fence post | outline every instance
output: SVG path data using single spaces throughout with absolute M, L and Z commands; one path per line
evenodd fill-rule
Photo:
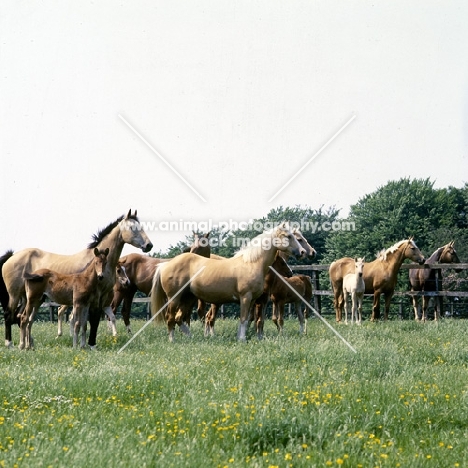
M 320 290 L 319 277 L 319 272 L 315 270 L 312 270 L 312 280 L 313 292 L 316 291 Z M 314 306 L 318 313 L 321 313 L 321 296 L 319 295 L 313 294 Z

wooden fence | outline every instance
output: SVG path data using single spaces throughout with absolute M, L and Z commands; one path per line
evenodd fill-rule
M 436 291 L 432 292 L 424 292 L 396 291 L 392 303 L 398 306 L 398 316 L 404 319 L 404 311 L 405 304 L 402 299 L 414 296 L 428 296 L 433 297 L 440 303 L 440 309 L 443 314 L 442 303 L 444 297 L 464 299 L 468 298 L 468 292 L 458 291 L 442 291 L 442 270 L 454 269 L 461 270 L 468 270 L 468 264 L 450 264 L 420 265 L 411 263 L 402 265 L 400 271 L 412 269 L 434 269 L 437 271 L 436 278 Z M 320 288 L 320 273 L 328 274 L 329 265 L 309 264 L 311 265 L 291 265 L 292 270 L 299 273 L 307 274 L 311 277 L 313 288 L 313 295 L 312 306 L 320 313 L 324 315 L 334 314 L 334 310 L 331 306 L 323 310 L 322 303 L 322 298 L 325 297 L 332 299 L 333 293 L 331 290 L 325 290 Z M 58 304 L 50 302 L 45 303 L 41 306 L 42 312 L 40 312 L 43 317 L 48 315 L 48 320 L 55 321 Z M 140 297 L 133 300 L 134 303 L 146 303 L 145 314 L 139 314 L 139 318 L 144 318 L 148 319 L 150 316 L 150 306 L 148 297 Z M 452 300 L 448 305 L 450 309 L 450 313 L 453 317 L 454 304 Z M 373 295 L 365 295 L 369 298 Z

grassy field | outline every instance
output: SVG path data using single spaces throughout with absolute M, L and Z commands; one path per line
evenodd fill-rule
M 55 340 L 56 324 L 34 323 L 35 351 L 0 350 L 0 466 L 74 467 L 105 466 L 140 467 L 267 467 L 334 466 L 353 467 L 402 466 L 467 467 L 468 461 L 468 320 L 450 320 L 422 325 L 411 321 L 393 321 L 375 324 L 365 322 L 361 327 L 341 325 L 337 329 L 359 351 L 355 355 L 317 319 L 309 321 L 309 335 L 299 337 L 297 321 L 286 320 L 284 337 L 278 337 L 270 321 L 266 328 L 267 338 L 260 342 L 251 336 L 245 344 L 236 343 L 237 320 L 217 321 L 217 337 L 204 339 L 200 322 L 192 323 L 193 338 L 177 335 L 177 343 L 169 345 L 164 327 L 150 326 L 118 356 L 117 352 L 128 340 L 121 323 L 117 339 L 108 336 L 101 323 L 97 352 L 72 350 L 70 336 Z M 138 330 L 144 322 L 133 322 L 133 329 Z

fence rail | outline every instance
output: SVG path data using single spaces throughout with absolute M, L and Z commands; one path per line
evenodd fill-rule
M 323 314 L 321 302 L 321 297 L 329 297 L 333 296 L 332 290 L 321 289 L 319 275 L 321 273 L 328 272 L 330 264 L 311 264 L 309 265 L 291 265 L 291 269 L 296 272 L 306 273 L 310 272 L 313 288 L 313 305 L 316 310 Z M 394 297 L 404 298 L 414 296 L 426 296 L 433 297 L 437 300 L 442 300 L 442 298 L 468 298 L 468 292 L 462 291 L 443 291 L 438 286 L 436 291 L 424 291 L 420 292 L 410 291 L 395 291 Z M 438 284 L 442 285 L 441 271 L 451 269 L 464 270 L 468 270 L 468 263 L 454 264 L 445 264 L 421 265 L 414 263 L 408 263 L 401 266 L 400 271 L 414 269 L 432 269 L 437 270 L 436 280 Z M 46 302 L 41 307 L 49 310 L 49 320 L 54 321 L 56 316 L 56 310 L 60 305 L 53 302 Z M 145 314 L 146 318 L 150 317 L 149 297 L 140 297 L 132 299 L 134 303 L 147 303 Z M 402 302 L 399 303 L 399 315 L 403 317 L 402 306 Z M 372 294 L 366 294 L 365 297 L 372 297 Z M 453 303 L 450 304 L 453 311 Z

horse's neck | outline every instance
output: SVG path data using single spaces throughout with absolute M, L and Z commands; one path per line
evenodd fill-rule
M 406 244 L 404 244 L 400 247 L 396 250 L 397 251 L 391 253 L 387 253 L 387 260 L 382 261 L 389 265 L 389 269 L 390 269 L 392 273 L 399 270 L 401 266 L 405 259 L 404 254 L 404 252 L 406 248 Z
M 425 263 L 428 264 L 433 264 L 439 261 L 443 251 L 444 247 L 440 247 L 427 259 Z
M 107 257 L 107 268 L 112 268 L 114 271 L 119 260 L 125 243 L 121 235 L 120 228 L 119 226 L 116 226 L 100 243 L 98 247 L 100 250 L 104 250 L 109 247 L 109 253 Z
M 265 276 L 269 270 L 270 271 L 271 271 L 269 267 L 274 263 L 278 249 L 277 248 L 272 246 L 270 249 L 265 249 L 264 252 L 265 252 L 260 258 L 260 263 L 263 269 L 263 272 Z

